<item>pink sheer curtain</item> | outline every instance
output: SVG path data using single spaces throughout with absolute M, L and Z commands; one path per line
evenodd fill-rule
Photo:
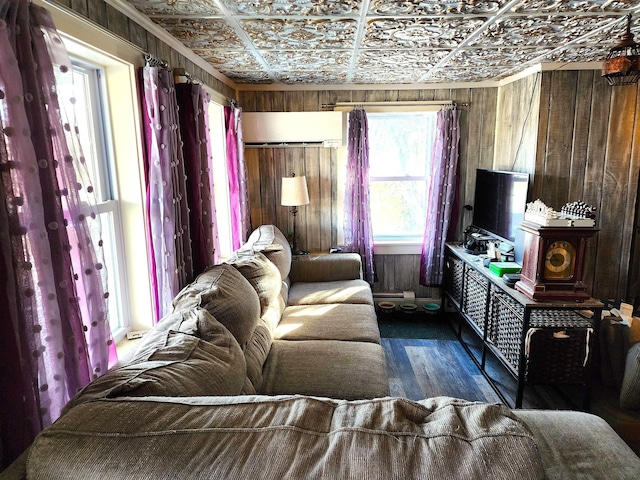
M 348 252 L 358 252 L 362 257 L 364 279 L 371 284 L 375 283 L 374 244 L 370 208 L 368 123 L 366 112 L 362 110 L 355 110 L 349 113 L 347 176 L 347 183 L 345 191 L 344 213 L 345 217 L 344 234 L 344 250 Z
M 244 157 L 244 151 L 242 135 L 242 110 L 234 106 L 224 108 L 226 136 L 227 162 L 232 228 L 232 249 L 238 249 L 245 242 L 251 229 L 249 213 L 247 182 L 247 172 Z
M 31 442 L 39 430 L 56 420 L 69 399 L 86 384 L 108 370 L 110 358 L 115 361 L 115 348 L 111 338 L 107 307 L 106 272 L 103 266 L 99 219 L 94 208 L 93 188 L 82 156 L 74 113 L 66 108 L 75 102 L 66 96 L 73 81 L 71 63 L 47 11 L 25 0 L 0 0 L 0 164 L 2 204 L 0 211 L 0 356 L 3 371 L 0 377 L 0 434 L 2 438 L 2 467 L 6 466 Z
M 147 66 L 143 68 L 143 92 L 147 195 L 148 242 L 151 258 L 155 321 L 159 320 L 172 310 L 171 303 L 176 294 L 206 268 L 218 262 L 219 243 L 215 219 L 215 208 L 211 172 L 211 153 L 208 122 L 208 110 L 209 96 L 200 85 L 189 83 L 175 85 L 172 73 L 166 69 Z
M 432 154 L 432 174 L 428 189 L 426 224 L 422 248 L 420 271 L 420 284 L 426 286 L 437 286 L 442 285 L 443 275 L 445 243 L 452 234 L 450 227 L 454 225 L 457 217 L 457 205 L 459 154 L 459 110 L 440 110 L 437 117 L 436 132 Z

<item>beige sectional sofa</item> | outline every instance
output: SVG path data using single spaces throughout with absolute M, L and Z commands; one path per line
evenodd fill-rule
M 145 335 L 131 361 L 92 382 L 71 401 L 62 417 L 39 435 L 29 450 L 8 471 L 9 478 L 271 478 L 275 479 L 340 478 L 493 478 L 638 478 L 640 461 L 602 419 L 580 412 L 512 411 L 501 405 L 489 405 L 442 397 L 415 402 L 389 396 L 389 382 L 369 285 L 361 279 L 360 257 L 347 253 L 292 258 L 286 238 L 274 226 L 261 226 L 228 262 L 208 269 L 174 299 L 174 311 Z

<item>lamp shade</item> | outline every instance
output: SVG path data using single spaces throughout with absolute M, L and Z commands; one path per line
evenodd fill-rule
M 286 206 L 297 206 L 309 204 L 309 197 L 307 188 L 306 177 L 305 175 L 297 177 L 295 176 L 282 178 L 281 199 L 281 205 Z

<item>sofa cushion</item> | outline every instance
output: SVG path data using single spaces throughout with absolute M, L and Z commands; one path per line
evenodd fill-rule
M 197 277 L 195 281 L 183 289 L 173 300 L 174 312 L 191 309 L 195 307 L 201 307 L 207 310 L 232 333 L 241 346 L 245 345 L 250 339 L 260 314 L 261 309 L 258 295 L 249 281 L 233 266 L 224 264 L 211 267 Z
M 273 339 L 270 329 L 264 320 L 260 319 L 255 329 L 251 339 L 244 348 L 244 354 L 247 367 L 247 377 L 252 385 L 254 393 L 260 390 L 263 382 L 263 368 L 270 351 Z
M 261 252 L 274 263 L 279 270 L 283 279 L 288 277 L 290 272 L 292 256 L 289 242 L 281 231 L 273 225 L 261 225 L 252 232 L 246 242 L 239 251 Z
M 329 340 L 314 340 L 296 341 L 274 340 L 271 350 L 264 367 L 262 389 L 258 392 L 271 395 L 288 394 L 298 394 L 328 397 L 342 399 L 362 399 L 389 396 L 389 388 L 384 351 L 379 344 L 367 342 L 352 342 Z
M 279 296 L 282 288 L 282 278 L 279 271 L 276 267 L 267 257 L 260 253 L 256 253 L 249 255 L 237 255 L 231 260 L 226 262 L 238 270 L 243 276 L 251 284 L 258 295 L 260 301 L 261 309 L 260 315 L 264 314 L 268 307 L 277 302 Z
M 295 396 L 270 398 L 260 397 L 191 398 L 166 400 L 156 398 L 103 401 L 82 405 L 41 433 L 33 444 L 27 464 L 27 478 L 47 478 L 110 479 L 129 475 L 137 478 L 296 479 L 513 479 L 530 480 L 543 478 L 544 473 L 533 435 L 505 406 L 472 403 L 443 397 L 417 402 L 396 398 L 349 402 Z M 580 458 L 597 455 L 588 449 Z M 629 458 L 628 463 L 635 467 L 639 462 Z M 564 478 L 588 478 L 588 471 L 586 475 Z
M 373 306 L 365 304 L 326 304 L 322 305 L 308 305 L 290 306 L 285 309 L 280 322 L 275 330 L 274 338 L 285 340 L 342 340 L 380 343 L 380 335 L 375 310 Z
M 625 368 L 620 395 L 620 407 L 628 409 L 640 409 L 640 343 L 635 343 L 627 352 Z
M 222 324 L 218 323 L 218 335 L 211 335 L 211 343 L 195 336 L 172 330 L 161 331 L 160 335 L 155 336 L 155 348 L 149 348 L 149 344 L 138 353 L 134 362 L 108 372 L 88 385 L 66 405 L 65 411 L 81 403 L 100 398 L 115 398 L 125 396 L 148 396 L 152 395 L 167 396 L 238 395 L 242 390 L 246 375 L 246 366 L 244 356 L 236 340 Z
M 319 282 L 298 282 L 291 285 L 289 293 L 288 305 L 309 305 L 346 303 L 373 305 L 373 298 L 370 286 L 365 280 L 345 280 L 343 281 Z

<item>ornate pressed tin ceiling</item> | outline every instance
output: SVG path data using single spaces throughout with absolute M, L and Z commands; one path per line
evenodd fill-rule
M 132 5 L 237 84 L 305 84 L 328 85 L 353 84 L 419 84 L 499 80 L 541 63 L 601 62 L 625 29 L 624 14 L 640 12 L 640 0 L 349 0 L 128 0 Z M 634 34 L 640 35 L 640 15 L 636 15 L 632 29 Z

